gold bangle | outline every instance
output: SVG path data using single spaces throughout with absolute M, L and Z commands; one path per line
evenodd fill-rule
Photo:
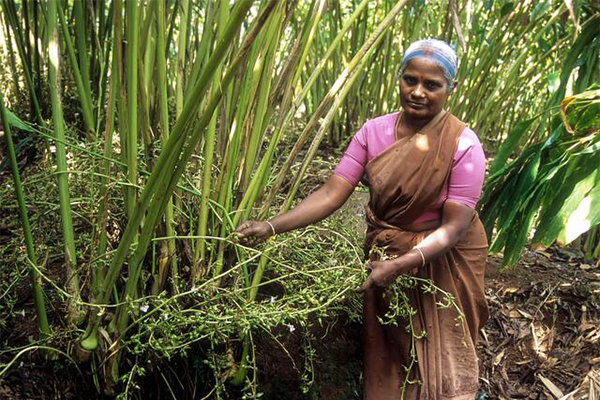
M 275 236 L 276 235 L 276 231 L 272 223 L 268 221 L 264 221 L 271 227 L 272 232 L 272 236 Z
M 419 247 L 414 247 L 414 249 L 416 249 L 419 253 L 421 257 L 422 261 L 422 267 L 426 264 L 425 257 L 422 251 Z

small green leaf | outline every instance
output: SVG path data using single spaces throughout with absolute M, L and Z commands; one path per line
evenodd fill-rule
M 561 211 L 563 225 L 558 235 L 558 241 L 563 244 L 569 243 L 600 222 L 600 180 L 597 173 L 596 178 L 595 186 L 590 189 L 584 197 L 581 193 L 588 189 L 589 180 L 582 181 L 578 186 Z
M 563 120 L 566 124 L 569 132 L 576 134 L 582 133 L 586 133 L 591 130 L 596 130 L 600 129 L 600 89 L 592 89 L 577 95 L 568 97 L 563 100 L 560 107 Z
M 538 18 L 540 14 L 544 13 L 550 6 L 549 2 L 545 1 L 542 2 L 538 2 L 534 8 L 531 16 L 533 20 L 534 19 Z
M 563 182 L 556 182 L 559 188 L 553 200 L 544 204 L 540 211 L 539 221 L 533 241 L 535 243 L 541 243 L 545 245 L 550 245 L 558 236 L 566 221 L 579 204 L 581 200 L 590 190 L 597 178 L 598 172 L 597 166 L 600 157 L 596 156 L 592 158 L 586 157 L 578 157 L 578 159 L 570 162 L 570 171 Z
M 13 113 L 10 110 L 6 109 L 6 110 L 8 116 L 7 120 L 9 125 L 12 127 L 19 129 L 23 131 L 32 132 L 34 132 L 33 128 L 24 122 L 20 119 Z
M 514 8 L 514 4 L 512 2 L 508 2 L 502 6 L 500 13 L 502 18 L 509 14 Z
M 507 139 L 502 144 L 498 151 L 490 168 L 489 174 L 492 175 L 502 167 L 506 165 L 506 162 L 511 154 L 515 149 L 519 141 L 531 125 L 538 117 L 519 122 L 508 135 Z
M 556 92 L 560 86 L 560 76 L 559 72 L 555 71 L 555 72 L 550 73 L 547 78 L 549 92 L 552 94 Z

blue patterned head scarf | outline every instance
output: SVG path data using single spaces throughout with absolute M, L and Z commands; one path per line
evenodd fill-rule
M 451 88 L 453 85 L 453 81 L 456 75 L 458 64 L 458 57 L 453 47 L 444 41 L 436 39 L 424 39 L 412 43 L 406 51 L 403 58 L 400 71 L 402 73 L 411 59 L 418 57 L 425 57 L 434 61 L 442 69 L 447 80 Z

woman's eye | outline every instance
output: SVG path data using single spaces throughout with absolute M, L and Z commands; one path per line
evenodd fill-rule
M 440 88 L 442 86 L 439 83 L 435 82 L 428 82 L 427 84 L 426 82 L 427 89 L 432 90 L 436 90 Z
M 404 76 L 403 79 L 407 84 L 411 85 L 416 83 L 416 79 L 414 77 L 410 76 Z

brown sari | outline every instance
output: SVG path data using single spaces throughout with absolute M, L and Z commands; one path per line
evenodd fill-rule
M 441 308 L 436 304 L 444 299 L 442 294 L 425 293 L 419 288 L 406 290 L 416 313 L 412 321 L 415 333 L 426 332 L 426 336 L 416 341 L 417 364 L 413 367 L 410 378 L 422 383 L 408 385 L 404 396 L 405 400 L 473 400 L 478 387 L 478 366 L 475 345 L 479 330 L 488 318 L 488 311 L 484 293 L 484 274 L 487 251 L 487 238 L 476 212 L 464 237 L 446 254 L 418 269 L 414 275 L 432 280 L 436 286 L 453 295 L 465 318 L 460 322 L 458 312 L 453 308 Z M 447 112 L 435 119 L 414 136 L 399 139 L 366 165 L 371 194 L 367 215 L 368 226 L 366 244 L 368 250 L 374 245 L 387 248 L 389 254 L 402 255 L 410 250 L 432 231 L 414 232 L 399 228 L 409 225 L 436 201 L 448 179 L 459 136 L 466 125 Z M 380 289 L 367 290 L 364 296 L 364 358 L 365 400 L 400 400 L 401 387 L 406 377 L 405 367 L 410 361 L 411 336 L 405 331 L 406 320 L 400 320 L 397 327 L 380 324 L 377 317 L 384 315 L 388 306 L 387 292 Z

